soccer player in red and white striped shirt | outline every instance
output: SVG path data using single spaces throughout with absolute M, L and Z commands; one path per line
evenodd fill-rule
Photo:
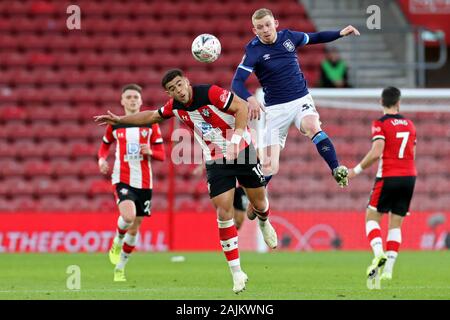
M 251 142 L 251 136 L 247 126 L 248 111 L 246 103 L 231 92 L 214 85 L 202 85 L 192 86 L 179 68 L 167 71 L 162 80 L 162 85 L 171 98 L 166 104 L 157 111 L 146 111 L 130 116 L 120 117 L 110 112 L 106 115 L 97 116 L 96 121 L 112 124 L 122 124 L 126 123 L 136 125 L 157 123 L 174 116 L 183 122 L 192 130 L 197 141 L 201 145 L 205 160 L 209 191 L 210 197 L 217 211 L 220 242 L 229 265 L 233 278 L 233 292 L 238 293 L 245 289 L 245 285 L 248 278 L 246 274 L 241 270 L 238 246 L 238 235 L 233 219 L 234 214 L 233 203 L 236 181 L 244 188 L 255 214 L 259 219 L 259 226 L 267 245 L 272 248 L 277 247 L 277 235 L 269 221 L 269 204 L 265 194 L 265 179 L 261 171 L 261 167 L 254 148 Z
M 382 90 L 382 101 L 384 116 L 372 123 L 372 148 L 359 164 L 349 171 L 349 177 L 352 178 L 379 160 L 379 166 L 374 186 L 370 196 L 369 202 L 366 212 L 366 234 L 375 256 L 367 271 L 367 276 L 371 278 L 376 276 L 380 267 L 385 266 L 380 280 L 388 280 L 392 279 L 393 266 L 397 257 L 402 238 L 401 233 L 401 226 L 404 218 L 408 213 L 410 204 L 413 194 L 417 172 L 415 162 L 416 130 L 412 121 L 399 114 L 401 92 L 395 87 L 389 87 Z M 381 236 L 380 221 L 383 213 L 389 213 L 389 228 L 386 245 L 386 254 L 384 253 Z
M 101 173 L 107 174 L 110 169 L 106 160 L 112 143 L 116 141 L 115 161 L 112 174 L 112 183 L 115 189 L 114 193 L 120 213 L 117 223 L 117 231 L 109 255 L 110 260 L 115 266 L 114 281 L 126 281 L 124 269 L 131 253 L 135 248 L 138 230 L 145 216 L 150 216 L 150 211 L 153 185 L 152 176 L 151 159 L 163 161 L 165 157 L 162 135 L 158 124 L 137 126 L 117 124 L 119 125 L 108 125 L 98 153 L 98 162 Z M 131 115 L 139 112 L 142 104 L 141 87 L 135 84 L 128 84 L 122 88 L 121 104 L 124 108 L 125 115 Z

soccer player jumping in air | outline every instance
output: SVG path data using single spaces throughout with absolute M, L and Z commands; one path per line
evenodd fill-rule
M 366 212 L 366 235 L 373 250 L 374 256 L 371 264 L 367 269 L 367 276 L 373 278 L 385 263 L 381 280 L 392 280 L 393 269 L 402 239 L 401 232 L 401 226 L 404 218 L 408 212 L 414 189 L 417 174 L 415 164 L 416 129 L 412 121 L 399 114 L 400 102 L 400 91 L 394 87 L 388 87 L 382 91 L 382 103 L 384 116 L 372 123 L 372 148 L 357 166 L 349 170 L 349 178 L 353 178 L 374 163 L 379 160 L 379 165 L 374 186 L 372 190 Z M 389 228 L 386 245 L 387 256 L 383 250 L 380 226 L 380 221 L 383 213 L 389 213 Z
M 191 86 L 189 81 L 179 69 L 168 70 L 162 80 L 162 86 L 171 98 L 165 105 L 156 111 L 145 111 L 132 115 L 122 117 L 112 114 L 97 116 L 96 121 L 115 125 L 122 124 L 140 125 L 157 123 L 175 116 L 189 127 L 194 133 L 195 138 L 202 148 L 206 166 L 209 194 L 217 212 L 220 242 L 227 260 L 233 279 L 233 292 L 238 293 L 245 289 L 248 277 L 241 269 L 238 246 L 238 235 L 234 221 L 233 200 L 237 181 L 244 188 L 253 209 L 254 214 L 259 217 L 259 226 L 267 245 L 271 248 L 277 248 L 277 235 L 269 220 L 269 203 L 265 193 L 265 181 L 255 149 L 251 142 L 251 136 L 247 126 L 248 110 L 245 102 L 231 92 L 214 85 L 201 85 Z
M 111 263 L 115 265 L 114 276 L 114 281 L 126 281 L 125 272 L 125 266 L 136 244 L 138 231 L 144 217 L 150 216 L 152 193 L 153 186 L 152 177 L 151 159 L 163 161 L 165 157 L 162 135 L 158 124 L 145 124 L 141 126 L 115 124 L 106 126 L 106 131 L 98 153 L 98 162 L 100 173 L 108 174 L 109 168 L 107 160 L 111 144 L 116 141 L 115 161 L 112 174 L 112 183 L 116 189 L 114 193 L 120 213 L 117 223 L 117 231 L 109 255 Z M 139 112 L 142 104 L 141 87 L 135 84 L 127 84 L 122 90 L 121 103 L 127 116 Z
M 301 133 L 309 137 L 316 146 L 319 153 L 327 163 L 337 183 L 342 187 L 348 184 L 348 171 L 346 167 L 339 164 L 333 144 L 325 132 L 321 130 L 319 116 L 311 96 L 308 92 L 306 81 L 300 68 L 296 50 L 300 46 L 334 41 L 341 37 L 353 34 L 359 36 L 359 31 L 351 25 L 339 31 L 328 31 L 313 33 L 305 33 L 286 29 L 277 32 L 278 22 L 269 9 L 262 8 L 255 11 L 252 17 L 253 29 L 256 37 L 249 42 L 245 49 L 245 54 L 235 73 L 232 83 L 232 90 L 240 97 L 248 102 L 250 120 L 260 118 L 260 109 L 266 112 L 266 124 L 264 141 L 261 146 L 264 150 L 263 169 L 267 182 L 279 169 L 280 150 L 284 148 L 289 128 L 293 122 Z M 252 72 L 254 72 L 264 90 L 265 109 L 245 87 L 245 82 Z

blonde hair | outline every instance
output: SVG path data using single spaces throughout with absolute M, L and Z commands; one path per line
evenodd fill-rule
M 274 18 L 272 11 L 266 8 L 260 8 L 253 13 L 252 18 L 252 22 L 255 22 L 253 21 L 261 19 L 266 16 L 270 16 Z

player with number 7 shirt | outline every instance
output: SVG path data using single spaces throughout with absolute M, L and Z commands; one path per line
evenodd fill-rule
M 162 107 L 155 111 L 146 111 L 126 116 L 118 116 L 108 111 L 108 115 L 95 116 L 97 122 L 113 125 L 124 124 L 139 126 L 157 123 L 175 116 L 186 125 L 194 134 L 195 138 L 202 148 L 204 158 L 206 166 L 209 194 L 217 213 L 220 242 L 231 272 L 233 281 L 233 292 L 238 293 L 245 289 L 248 276 L 241 270 L 238 246 L 238 233 L 233 219 L 234 215 L 233 202 L 237 180 L 244 189 L 252 206 L 254 215 L 259 218 L 259 226 L 265 241 L 268 246 L 273 249 L 277 247 L 277 235 L 269 220 L 269 204 L 265 191 L 265 182 L 247 124 L 248 111 L 246 103 L 240 98 L 231 92 L 216 85 L 191 85 L 188 79 L 180 69 L 173 69 L 166 72 L 162 79 L 162 86 L 171 99 Z
M 415 164 L 416 130 L 412 121 L 399 114 L 401 91 L 394 87 L 388 87 L 383 90 L 381 99 L 384 115 L 372 123 L 372 148 L 357 166 L 349 170 L 349 178 L 353 178 L 378 160 L 379 165 L 374 186 L 371 192 L 366 212 L 366 234 L 374 254 L 374 258 L 371 264 L 367 269 L 367 276 L 369 280 L 377 276 L 380 268 L 384 266 L 381 280 L 392 280 L 393 267 L 396 260 L 401 242 L 401 226 L 404 218 L 409 212 L 409 207 L 413 194 L 417 172 Z M 389 214 L 389 229 L 386 244 L 386 254 L 383 249 L 380 226 L 380 221 L 383 213 Z

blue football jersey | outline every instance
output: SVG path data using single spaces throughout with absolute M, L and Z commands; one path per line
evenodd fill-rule
M 266 106 L 284 103 L 300 98 L 308 94 L 307 83 L 301 70 L 296 50 L 299 47 L 308 43 L 310 37 L 305 33 L 286 29 L 278 32 L 276 42 L 272 44 L 264 44 L 256 37 L 249 42 L 245 49 L 245 54 L 239 67 L 249 72 L 254 72 L 258 79 L 263 89 L 265 96 L 265 102 Z

